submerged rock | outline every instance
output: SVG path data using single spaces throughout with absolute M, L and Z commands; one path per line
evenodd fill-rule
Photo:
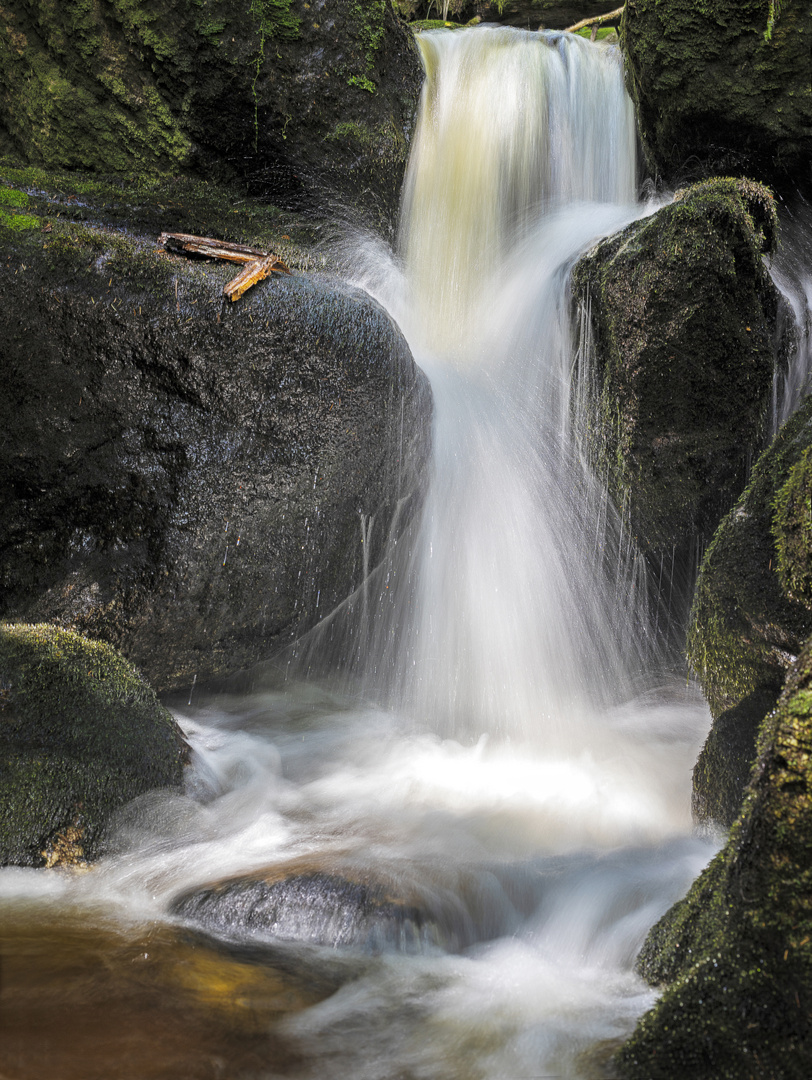
M 377 219 L 394 219 L 423 72 L 411 34 L 398 22 L 388 0 L 361 2 L 282 0 L 153 0 L 148 7 L 121 0 L 102 5 L 31 5 L 20 0 L 9 0 L 0 10 L 0 24 L 7 47 L 0 53 L 0 153 L 12 153 L 35 165 L 102 172 L 177 173 L 181 171 L 226 179 L 241 178 L 278 205 L 312 205 L 336 215 L 336 199 Z
M 697 816 L 729 826 L 736 817 L 754 758 L 758 728 L 780 694 L 787 672 L 812 629 L 812 606 L 809 601 L 812 572 L 812 548 L 810 544 L 808 455 L 812 440 L 812 399 L 808 399 L 755 464 L 749 486 L 719 528 L 703 560 L 695 594 L 688 637 L 688 660 L 699 678 L 715 720 L 694 772 L 694 808 Z
M 155 788 L 179 787 L 188 750 L 179 728 L 138 673 L 112 647 L 55 627 L 0 624 L 0 864 L 36 866 L 81 863 L 95 858 L 101 852 L 104 829 L 113 812 L 137 796 Z
M 621 30 L 621 41 L 626 61 L 627 85 L 633 99 L 650 170 L 673 183 L 690 176 L 721 174 L 755 175 L 769 183 L 809 186 L 812 181 L 812 89 L 809 78 L 809 42 L 812 31 L 812 9 L 800 0 L 716 0 L 711 4 L 698 4 L 691 0 L 636 0 L 626 5 Z
M 674 202 L 597 244 L 578 261 L 572 275 L 574 299 L 591 329 L 593 348 L 584 350 L 590 369 L 583 373 L 592 386 L 587 399 L 589 448 L 618 505 L 627 513 L 633 535 L 649 559 L 675 563 L 688 577 L 693 549 L 711 534 L 742 489 L 750 461 L 760 442 L 772 389 L 778 297 L 761 258 L 776 244 L 777 217 L 770 191 L 754 182 L 727 179 L 703 182 L 677 193 Z
M 429 918 L 415 906 L 390 897 L 382 885 L 319 871 L 313 871 L 280 878 L 245 877 L 224 882 L 179 897 L 172 903 L 171 912 L 215 935 L 240 939 L 257 935 L 262 939 L 275 939 L 335 947 L 352 947 L 368 951 L 387 949 L 414 952 L 429 944 L 439 945 L 437 929 L 432 927 Z
M 812 977 L 812 641 L 794 664 L 777 709 L 766 719 L 760 736 L 758 759 L 742 810 L 723 849 L 698 879 L 685 899 L 675 905 L 651 931 L 637 964 L 642 975 L 656 985 L 668 984 L 659 1002 L 642 1020 L 615 1060 L 619 1075 L 630 1080 L 671 1080 L 679 1075 L 697 1080 L 740 1080 L 745 1077 L 793 1080 L 812 1075 L 812 1011 L 809 1006 Z
M 4 437 L 0 460 L 4 512 L 0 530 L 1 616 L 18 620 L 55 622 L 111 642 L 141 669 L 157 689 L 188 688 L 196 677 L 227 673 L 263 660 L 346 598 L 380 557 L 390 530 L 405 528 L 419 503 L 422 472 L 429 446 L 431 405 L 427 381 L 414 364 L 406 342 L 384 310 L 366 294 L 324 274 L 273 275 L 232 305 L 222 300 L 222 289 L 235 267 L 173 257 L 132 233 L 61 220 L 60 202 L 32 194 L 25 209 L 41 228 L 4 234 L 7 244 L 0 268 L 0 347 L 5 383 L 0 409 Z M 250 206 L 233 216 L 231 239 L 257 241 Z M 144 218 L 132 193 L 122 192 L 121 201 L 133 198 L 130 221 Z
M 172 901 L 171 912 L 213 936 L 230 942 L 269 943 L 288 942 L 350 949 L 356 953 L 444 951 L 455 952 L 479 942 L 514 933 L 521 922 L 539 903 L 540 877 L 529 867 L 493 866 L 452 867 L 441 865 L 390 866 L 322 854 L 306 857 L 194 888 Z

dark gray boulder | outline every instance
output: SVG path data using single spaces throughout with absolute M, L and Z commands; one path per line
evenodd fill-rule
M 618 506 L 625 508 L 634 538 L 658 571 L 674 563 L 685 581 L 693 572 L 693 552 L 707 541 L 744 486 L 750 460 L 762 444 L 765 418 L 770 404 L 776 356 L 777 293 L 761 257 L 775 249 L 778 223 L 772 195 L 766 188 L 750 181 L 719 178 L 681 190 L 671 204 L 601 241 L 576 263 L 571 284 L 577 317 L 586 312 L 593 343 L 587 423 L 590 450 Z
M 296 272 L 261 282 L 234 305 L 222 300 L 222 286 L 234 273 L 233 265 L 189 262 L 123 232 L 46 217 L 41 200 L 30 200 L 23 218 L 48 229 L 0 230 L 7 247 L 0 268 L 0 358 L 5 382 L 0 404 L 0 487 L 4 509 L 0 526 L 0 614 L 9 620 L 55 622 L 115 644 L 161 690 L 189 687 L 194 678 L 231 672 L 267 658 L 345 599 L 380 558 L 392 521 L 405 528 L 419 504 L 423 466 L 428 452 L 431 407 L 428 386 L 394 323 L 368 295 L 324 274 Z M 361 523 L 373 515 L 377 524 L 365 551 Z

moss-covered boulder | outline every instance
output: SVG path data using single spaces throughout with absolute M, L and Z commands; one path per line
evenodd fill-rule
M 598 467 L 605 473 L 617 504 L 626 509 L 637 542 L 647 554 L 688 562 L 692 549 L 710 535 L 742 489 L 750 459 L 758 447 L 771 394 L 775 358 L 774 339 L 778 298 L 762 259 L 776 244 L 776 212 L 770 191 L 755 182 L 727 179 L 704 182 L 678 192 L 674 202 L 597 244 L 578 261 L 571 276 L 576 307 L 587 314 L 593 346 L 585 350 L 592 388 L 588 404 L 588 439 Z
M 223 300 L 222 285 L 235 275 L 235 266 L 171 256 L 156 245 L 158 219 L 168 227 L 207 226 L 193 211 L 194 192 L 187 183 L 166 184 L 156 192 L 90 185 L 73 198 L 40 173 L 50 192 L 31 184 L 23 212 L 39 220 L 36 229 L 0 231 L 0 358 L 5 386 L 0 402 L 0 499 L 0 616 L 18 621 L 58 623 L 117 646 L 159 690 L 188 687 L 205 676 L 231 672 L 267 658 L 347 597 L 379 559 L 391 527 L 406 528 L 419 502 L 430 437 L 431 396 L 403 338 L 384 310 L 367 295 L 331 276 L 302 269 L 320 263 L 295 220 L 248 203 L 213 220 L 221 237 L 281 251 L 295 272 L 258 283 L 234 305 Z M 117 228 L 97 224 L 110 215 Z
M 106 822 L 114 811 L 137 796 L 153 789 L 179 786 L 188 748 L 176 724 L 139 673 L 110 646 L 52 626 L 0 624 L 0 865 L 42 866 L 91 860 L 100 854 Z
M 192 173 L 224 179 L 241 178 L 277 205 L 335 206 L 336 198 L 379 219 L 391 218 L 396 209 L 422 73 L 412 36 L 396 19 L 389 0 L 203 0 L 112 0 L 103 4 L 90 0 L 58 4 L 35 0 L 6 0 L 0 9 L 0 153 L 14 153 L 31 164 L 103 172 Z
M 809 78 L 809 51 L 812 38 L 812 10 L 804 0 L 715 0 L 699 3 L 694 0 L 631 0 L 625 6 L 620 38 L 625 55 L 628 87 L 634 101 L 650 169 L 671 182 L 712 174 L 754 175 L 776 185 L 812 183 L 812 85 Z
M 812 546 L 803 547 L 804 537 L 809 538 L 809 488 L 808 456 L 812 441 L 812 397 L 808 399 L 756 463 L 748 487 L 719 528 L 703 560 L 695 594 L 688 637 L 688 657 L 709 702 L 715 722 L 694 771 L 694 808 L 698 817 L 729 825 L 735 819 L 755 755 L 755 743 L 759 725 L 778 697 L 789 668 L 812 629 L 812 611 L 807 603 L 812 577 Z
M 760 736 L 758 759 L 741 813 L 724 848 L 698 879 L 685 899 L 676 904 L 651 931 L 638 962 L 640 973 L 656 985 L 668 985 L 657 1005 L 647 1014 L 615 1060 L 618 1075 L 629 1080 L 674 1080 L 675 1076 L 699 1080 L 795 1080 L 812 1075 L 812 769 L 812 646 L 809 642 L 794 665 L 777 708 L 766 720 Z

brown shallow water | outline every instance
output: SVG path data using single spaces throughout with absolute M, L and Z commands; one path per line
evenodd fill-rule
M 336 988 L 333 984 L 298 978 L 261 963 L 235 957 L 168 926 L 143 926 L 126 930 L 94 925 L 78 915 L 47 922 L 40 915 L 6 913 L 0 931 L 0 1075 L 5 1080 L 148 1080 L 212 1080 L 295 1075 L 298 1057 L 272 1030 L 277 1018 L 319 1001 Z

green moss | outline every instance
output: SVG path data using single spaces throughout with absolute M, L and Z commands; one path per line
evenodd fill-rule
M 376 55 L 383 41 L 385 30 L 385 21 L 387 10 L 387 0 L 351 0 L 348 10 L 349 17 L 353 20 L 357 28 L 359 44 L 363 55 L 363 70 L 352 73 L 347 80 L 348 84 L 372 93 L 376 91 L 375 71 Z
M 723 849 L 682 900 L 654 927 L 639 960 L 640 971 L 651 980 L 670 984 L 657 1005 L 644 1018 L 615 1061 L 620 1076 L 635 1080 L 668 1080 L 679 1075 L 698 1080 L 741 1080 L 744 1076 L 766 1080 L 792 1080 L 812 1074 L 812 1028 L 809 997 L 812 980 L 812 643 L 808 643 L 796 662 L 776 711 L 765 720 L 759 740 L 758 762 L 740 815 Z
M 55 627 L 2 624 L 0 628 L 0 682 L 2 686 L 0 742 L 0 864 L 42 865 L 48 844 L 70 828 L 80 832 L 84 857 L 92 857 L 100 851 L 104 826 L 113 810 L 150 788 L 179 785 L 187 749 L 172 719 L 137 672 L 112 647 Z
M 776 547 L 778 571 L 782 586 L 789 597 L 812 608 L 812 445 L 792 467 L 786 481 L 776 494 L 774 504 L 773 535 Z
M 66 268 L 85 268 L 100 254 L 117 258 L 130 277 L 161 278 L 172 269 L 153 245 L 146 245 L 119 230 L 131 230 L 136 222 L 139 232 L 156 237 L 166 229 L 233 240 L 278 253 L 291 268 L 306 269 L 314 264 L 313 248 L 317 233 L 312 223 L 222 185 L 188 178 L 133 173 L 126 176 L 61 172 L 36 166 L 24 166 L 0 158 L 0 180 L 9 186 L 0 189 L 15 194 L 51 224 L 52 232 L 42 240 L 53 258 Z
M 0 208 L 0 228 L 4 228 L 13 231 L 26 231 L 41 228 L 41 220 L 33 215 L 8 213 Z
M 781 0 L 769 0 L 768 19 L 766 28 L 764 34 L 764 40 L 767 42 L 771 41 L 773 34 L 781 9 Z
M 600 41 L 608 39 L 617 40 L 617 30 L 613 27 L 599 27 L 596 36 L 596 40 Z M 577 35 L 591 41 L 591 28 L 587 27 L 575 32 Z
M 417 32 L 425 30 L 444 29 L 463 29 L 465 25 L 451 21 L 444 21 L 441 19 L 423 19 L 421 20 L 415 20 L 409 23 L 411 29 Z
M 18 207 L 18 208 L 27 206 L 29 202 L 29 197 L 25 192 L 6 187 L 0 187 L 0 205 Z
M 812 17 L 810 6 L 798 3 L 780 5 L 774 0 L 716 0 L 712 3 L 697 3 L 693 0 L 638 0 L 624 8 L 621 30 L 628 88 L 635 103 L 642 139 L 651 172 L 671 179 L 685 175 L 686 167 L 695 175 L 727 173 L 754 174 L 775 185 L 795 176 L 805 184 L 810 150 L 812 99 L 807 71 Z
M 250 0 L 249 9 L 250 14 L 259 27 L 262 43 L 265 39 L 288 40 L 295 40 L 300 36 L 301 20 L 293 11 L 293 0 Z
M 718 529 L 704 557 L 697 584 L 688 635 L 688 657 L 716 717 L 756 691 L 768 689 L 778 697 L 788 663 L 812 628 L 812 618 L 807 610 L 784 594 L 779 574 L 780 560 L 773 535 L 773 509 L 776 492 L 782 492 L 795 465 L 806 457 L 807 448 L 812 444 L 812 397 L 785 426 L 756 463 L 748 487 Z

